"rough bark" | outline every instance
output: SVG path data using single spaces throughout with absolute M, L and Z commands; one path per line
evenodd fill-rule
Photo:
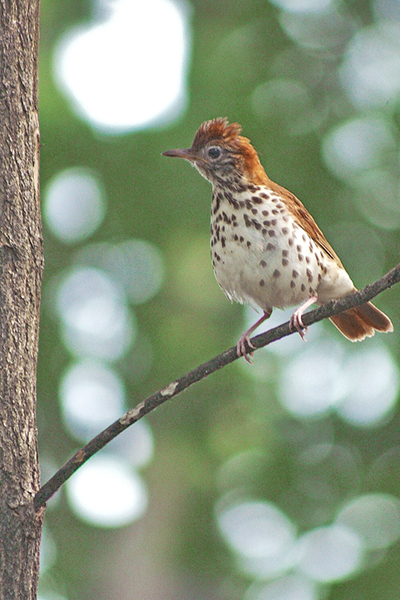
M 39 145 L 37 68 L 39 33 L 39 0 L 0 0 L 0 597 L 9 600 L 32 600 L 37 594 L 38 562 L 42 517 L 34 512 L 32 500 L 39 487 L 39 473 L 37 453 L 36 407 L 36 373 L 41 279 L 43 263 L 41 225 L 39 205 Z

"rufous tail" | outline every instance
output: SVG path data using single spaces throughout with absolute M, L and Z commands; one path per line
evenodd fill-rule
M 347 310 L 330 318 L 330 319 L 343 335 L 351 341 L 361 341 L 368 337 L 372 337 L 376 331 L 385 332 L 393 332 L 393 327 L 392 322 L 384 313 L 374 306 L 370 301 L 359 306 Z

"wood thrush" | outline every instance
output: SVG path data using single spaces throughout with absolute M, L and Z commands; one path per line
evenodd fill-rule
M 352 294 L 356 289 L 339 258 L 308 211 L 292 193 L 270 180 L 260 162 L 257 153 L 248 139 L 240 135 L 241 127 L 236 123 L 231 124 L 224 118 L 217 118 L 201 124 L 190 148 L 165 151 L 163 155 L 187 159 L 213 186 L 211 213 L 211 244 L 212 262 L 216 279 L 229 300 L 253 305 L 262 309 L 264 315 L 239 338 L 236 352 L 250 362 L 248 356 L 254 348 L 249 338 L 256 328 L 271 315 L 273 309 L 300 305 L 293 313 L 290 323 L 304 339 L 306 331 L 302 319 L 303 311 L 313 303 L 320 304 Z M 359 341 L 374 335 L 375 331 L 388 332 L 393 331 L 391 320 L 371 303 L 367 302 L 330 318 L 334 325 L 351 341 Z

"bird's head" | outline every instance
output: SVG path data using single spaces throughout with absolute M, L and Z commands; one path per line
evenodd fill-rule
M 229 123 L 226 118 L 218 118 L 202 123 L 197 132 L 191 147 L 186 149 L 177 149 L 166 151 L 162 155 L 186 159 L 192 163 L 202 175 L 214 185 L 222 186 L 230 183 L 233 185 L 243 180 L 254 184 L 263 184 L 268 179 L 258 157 L 257 153 L 248 139 L 240 135 L 242 127 L 237 123 Z

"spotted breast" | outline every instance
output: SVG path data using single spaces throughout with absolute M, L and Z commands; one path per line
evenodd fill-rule
M 227 192 L 215 186 L 213 194 L 211 221 L 211 242 L 213 267 L 217 281 L 230 300 L 251 304 L 270 314 L 274 307 L 281 308 L 298 305 L 316 295 L 317 289 L 326 275 L 332 259 L 298 226 L 277 192 L 262 186 L 253 186 L 233 196 L 231 192 Z M 354 286 L 345 271 L 341 283 L 344 295 L 351 292 Z

